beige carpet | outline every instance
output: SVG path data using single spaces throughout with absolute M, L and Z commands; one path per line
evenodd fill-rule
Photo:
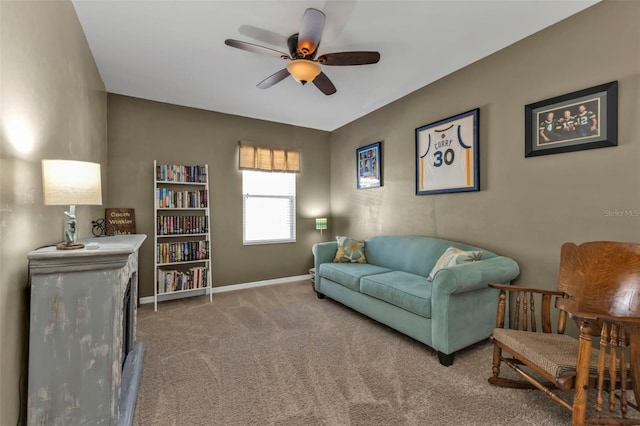
M 143 305 L 138 312 L 138 340 L 145 343 L 144 363 L 135 416 L 135 425 L 506 425 L 570 425 L 570 413 L 538 391 L 501 389 L 486 383 L 491 371 L 491 345 L 486 341 L 459 353 L 450 368 L 440 366 L 435 351 L 328 299 L 318 300 L 308 281 L 216 294 L 212 304 L 206 296 L 161 303 L 156 313 L 151 305 Z

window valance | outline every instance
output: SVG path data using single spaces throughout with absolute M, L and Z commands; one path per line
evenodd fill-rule
M 300 173 L 300 154 L 296 149 L 262 146 L 255 146 L 249 143 L 240 141 L 239 146 L 239 170 L 246 170 L 269 171 Z

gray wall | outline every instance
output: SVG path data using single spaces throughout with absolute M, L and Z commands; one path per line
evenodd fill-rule
M 307 274 L 312 264 L 311 245 L 320 240 L 320 232 L 315 230 L 315 217 L 329 215 L 329 133 L 321 131 L 127 97 L 108 94 L 109 207 L 135 208 L 136 231 L 150 236 L 140 250 L 140 297 L 153 296 L 153 235 L 155 223 L 153 219 L 154 192 L 153 185 L 153 159 L 160 163 L 195 164 L 208 164 L 210 176 L 210 201 L 212 240 L 212 274 L 214 287 Z M 242 246 L 242 176 L 238 166 L 238 140 L 252 141 L 257 144 L 276 145 L 299 148 L 301 155 L 301 173 L 297 175 L 297 243 Z
M 0 65 L 0 127 L 0 357 L 0 425 L 13 425 L 19 420 L 20 394 L 25 395 L 27 327 L 26 309 L 27 265 L 26 253 L 41 246 L 54 244 L 63 240 L 64 212 L 68 206 L 43 206 L 40 159 L 67 159 L 100 162 L 103 170 L 103 201 L 106 195 L 106 123 L 107 99 L 104 87 L 71 2 L 1 1 L 0 6 L 0 50 L 2 57 Z M 79 237 L 91 236 L 90 221 L 105 213 L 102 206 L 77 206 Z M 22 409 L 26 401 L 23 397 Z
M 640 2 L 604 2 L 488 57 L 332 133 L 331 138 L 331 209 L 336 231 L 364 239 L 377 234 L 420 234 L 467 242 L 513 258 L 520 264 L 522 273 L 517 283 L 554 288 L 557 275 L 560 247 L 566 241 L 610 240 L 640 242 L 640 47 Z M 524 105 L 608 82 L 619 80 L 619 146 L 585 151 L 524 158 Z M 481 192 L 415 196 L 415 128 L 479 107 L 480 111 L 480 156 Z M 357 191 L 355 187 L 355 148 L 377 141 L 383 141 L 384 187 Z M 636 216 L 607 216 L 607 210 L 630 211 Z

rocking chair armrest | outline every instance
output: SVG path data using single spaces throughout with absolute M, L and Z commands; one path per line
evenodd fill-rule
M 556 308 L 566 311 L 570 318 L 582 321 L 599 321 L 619 324 L 623 325 L 636 327 L 640 326 L 640 318 L 636 317 L 624 317 L 614 316 L 602 313 L 592 312 L 584 312 L 574 299 L 563 298 L 561 299 L 557 299 L 556 304 Z
M 507 301 L 508 292 L 515 292 L 518 296 L 516 301 L 514 323 L 513 325 L 515 329 L 519 329 L 521 324 L 523 330 L 528 331 L 530 326 L 533 332 L 537 329 L 538 322 L 542 329 L 546 333 L 551 332 L 552 328 L 551 323 L 551 307 L 553 298 L 564 299 L 568 295 L 561 291 L 519 286 L 510 286 L 497 283 L 489 283 L 489 287 L 499 290 L 498 302 L 495 328 L 504 328 L 506 323 Z M 566 314 L 562 310 L 558 319 L 557 332 L 561 334 L 564 333 Z M 541 296 L 541 303 L 534 311 L 533 307 L 533 296 L 537 294 Z M 521 294 L 523 294 L 523 301 L 521 309 L 519 301 Z M 528 308 L 527 304 L 528 299 L 531 303 Z M 522 317 L 522 323 L 520 323 L 520 314 Z
M 507 285 L 496 283 L 489 283 L 489 286 L 498 290 L 511 291 L 530 292 L 540 294 L 544 294 L 554 296 L 564 296 L 566 295 L 563 291 L 540 289 L 541 288 L 526 287 L 515 285 L 516 286 Z

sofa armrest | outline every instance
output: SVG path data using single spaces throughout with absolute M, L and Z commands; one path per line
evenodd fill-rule
M 315 270 L 314 285 L 315 290 L 319 292 L 320 290 L 320 278 L 319 274 L 320 270 L 320 265 L 323 263 L 332 263 L 338 248 L 337 241 L 330 241 L 326 242 L 318 243 L 314 244 L 312 248 L 312 253 L 314 257 L 314 266 Z
M 319 266 L 323 263 L 331 263 L 335 257 L 337 250 L 337 241 L 332 241 L 328 242 L 317 243 L 312 246 L 312 253 L 314 257 L 314 266 L 316 273 L 316 282 L 318 282 Z
M 497 256 L 486 260 L 465 263 L 448 268 L 444 268 L 437 272 L 433 281 L 433 291 L 439 295 L 444 296 L 487 288 L 489 283 L 508 283 L 517 277 L 520 272 L 518 264 L 513 260 L 509 258 L 501 256 Z
M 450 354 L 460 349 L 490 336 L 495 326 L 499 290 L 489 287 L 489 283 L 507 283 L 519 276 L 519 268 L 516 262 L 509 258 L 498 256 L 489 259 L 461 264 L 448 268 L 444 268 L 437 272 L 432 285 L 432 328 L 433 348 L 445 354 Z

